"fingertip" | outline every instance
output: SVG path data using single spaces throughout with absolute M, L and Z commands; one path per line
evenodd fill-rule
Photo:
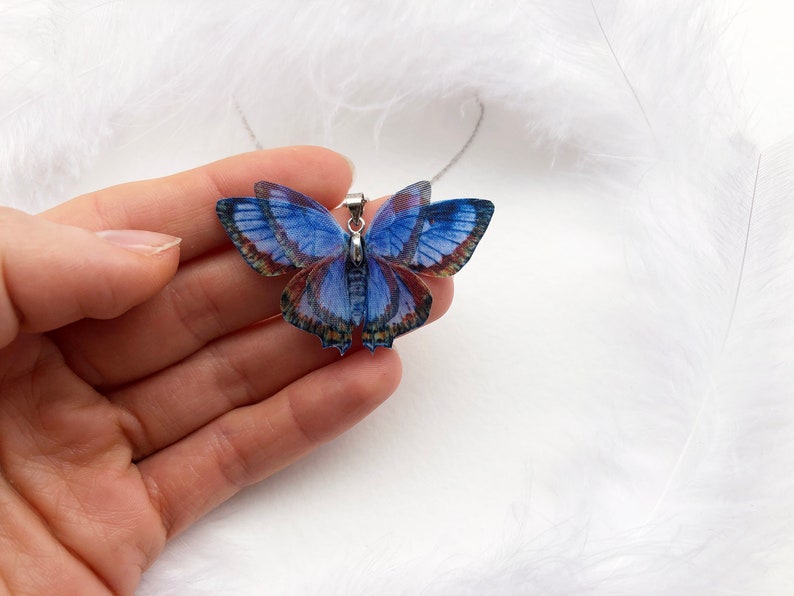
M 372 373 L 377 379 L 378 386 L 376 392 L 383 396 L 381 401 L 383 401 L 393 394 L 399 385 L 402 374 L 402 364 L 399 354 L 395 348 L 377 347 L 374 352 L 369 353 L 362 350 L 360 352 L 364 358 L 368 358 L 372 369 Z M 358 355 L 358 352 L 351 356 Z
M 89 317 L 99 319 L 109 319 L 117 317 L 152 297 L 162 290 L 175 275 L 179 265 L 181 238 L 165 234 L 143 230 L 103 230 L 96 232 L 75 230 L 84 237 L 80 251 L 86 256 L 83 267 L 75 268 L 75 282 L 71 287 L 78 308 L 71 318 Z M 99 244 L 93 238 L 100 239 Z
M 150 256 L 161 254 L 177 246 L 181 243 L 182 239 L 178 237 L 160 233 L 141 230 L 101 230 L 95 233 L 95 234 L 105 241 L 135 253 Z
M 379 347 L 373 352 L 363 349 L 355 351 L 331 366 L 337 366 L 336 372 L 341 391 L 340 396 L 345 405 L 341 410 L 346 410 L 354 415 L 359 414 L 361 419 L 392 395 L 399 385 L 401 379 L 402 369 L 400 358 L 395 350 L 383 347 Z
M 175 274 L 179 259 L 178 238 L 150 232 L 127 230 L 109 230 L 98 233 L 75 227 L 53 223 L 35 216 L 17 215 L 14 231 L 15 237 L 7 238 L 5 248 L 7 266 L 4 277 L 6 293 L 18 314 L 19 329 L 26 332 L 41 332 L 55 329 L 85 317 L 104 319 L 116 317 L 158 293 Z
M 351 160 L 345 156 L 325 147 L 308 145 L 271 150 L 267 157 L 271 164 L 280 163 L 281 169 L 276 179 L 271 181 L 290 187 L 310 197 L 330 209 L 341 203 L 351 186 L 355 168 Z M 278 159 L 286 154 L 290 158 Z
M 352 184 L 355 180 L 356 176 L 356 167 L 353 161 L 348 157 L 346 155 L 340 154 L 346 161 L 350 171 L 350 182 L 349 186 L 352 186 Z
M 347 354 L 339 360 L 317 371 L 300 386 L 290 397 L 291 410 L 298 425 L 314 444 L 325 442 L 339 435 L 360 421 L 392 395 L 399 385 L 402 369 L 399 356 L 393 349 L 377 348 L 373 354 L 363 349 Z
M 316 145 L 301 145 L 288 148 L 299 154 L 299 158 L 303 161 L 312 161 L 319 167 L 323 167 L 327 166 L 335 170 L 345 172 L 347 175 L 348 187 L 355 174 L 355 165 L 350 157 L 329 148 Z
M 452 303 L 454 295 L 454 283 L 452 277 L 438 278 L 423 277 L 423 281 L 427 284 L 431 291 L 433 300 L 430 313 L 427 322 L 429 323 L 439 319 L 448 311 Z
M 315 174 L 320 176 L 319 180 L 315 178 L 311 181 L 319 186 L 314 191 L 312 197 L 320 202 L 330 209 L 339 205 L 352 186 L 355 173 L 355 166 L 350 158 L 325 147 L 310 146 L 309 151 L 313 153 L 317 162 Z

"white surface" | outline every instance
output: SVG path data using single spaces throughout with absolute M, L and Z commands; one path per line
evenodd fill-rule
M 709 314 L 710 287 L 680 299 L 691 310 L 667 311 L 672 303 L 662 294 L 664 278 L 641 275 L 655 208 L 664 213 L 666 203 L 641 193 L 614 192 L 607 177 L 576 175 L 575 161 L 541 146 L 532 150 L 522 115 L 488 104 L 483 127 L 467 154 L 433 189 L 435 199 L 464 195 L 490 198 L 497 206 L 492 225 L 468 267 L 456 279 L 456 301 L 445 319 L 397 342 L 404 361 L 404 381 L 395 396 L 355 429 L 298 464 L 231 500 L 174 542 L 144 578 L 141 594 L 583 593 L 708 593 L 712 579 L 751 593 L 785 594 L 793 583 L 794 558 L 787 533 L 752 542 L 746 550 L 719 504 L 741 493 L 687 467 L 693 461 L 723 464 L 736 454 L 731 446 L 715 458 L 687 458 L 678 473 L 675 463 L 684 455 L 723 447 L 707 431 L 720 435 L 720 421 L 742 426 L 720 408 L 718 393 L 709 390 L 679 401 L 690 378 L 672 375 L 677 353 L 694 349 L 697 323 L 690 338 L 677 328 L 683 318 Z M 436 172 L 467 136 L 477 110 L 451 97 L 420 111 L 396 110 L 381 123 L 373 116 L 351 117 L 329 132 L 295 138 L 280 132 L 261 136 L 265 144 L 330 142 L 331 147 L 351 157 L 358 167 L 354 189 L 381 196 Z M 792 10 L 787 3 L 769 1 L 741 7 L 724 38 L 727 47 L 737 48 L 737 62 L 728 65 L 753 111 L 747 123 L 748 136 L 763 146 L 794 133 Z M 119 134 L 68 190 L 68 195 L 124 181 L 166 174 L 252 147 L 244 130 L 225 119 L 215 124 L 185 121 L 143 132 Z M 765 496 L 745 500 L 763 527 Z M 708 535 L 719 545 L 722 532 L 731 544 L 716 555 L 703 545 Z M 704 427 L 697 424 L 701 405 L 714 415 Z M 687 543 L 690 527 L 699 524 L 698 542 Z M 660 284 L 659 302 L 649 299 L 655 289 L 641 284 Z M 669 273 L 664 257 L 658 254 L 660 275 Z M 781 528 L 790 527 L 792 517 L 779 520 Z M 685 507 L 694 500 L 706 509 Z M 383 124 L 376 142 L 372 130 Z M 755 555 L 762 563 L 746 564 Z

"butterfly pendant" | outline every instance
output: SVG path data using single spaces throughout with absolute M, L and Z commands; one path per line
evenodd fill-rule
M 270 276 L 297 272 L 288 283 L 281 297 L 281 310 L 286 321 L 321 338 L 323 347 L 337 347 L 342 355 L 351 347 L 354 329 L 363 324 L 362 343 L 373 352 L 377 346 L 391 347 L 395 338 L 422 325 L 428 317 L 432 301 L 430 290 L 417 274 L 440 277 L 452 276 L 466 264 L 489 224 L 494 208 L 490 201 L 478 199 L 456 199 L 430 204 L 430 182 L 418 182 L 395 194 L 382 205 L 368 226 L 362 216 L 365 199 L 348 203 L 351 213 L 346 232 L 325 207 L 299 192 L 271 182 L 260 181 L 254 187 L 256 197 L 224 198 L 217 202 L 216 211 L 230 238 L 249 265 L 260 274 Z

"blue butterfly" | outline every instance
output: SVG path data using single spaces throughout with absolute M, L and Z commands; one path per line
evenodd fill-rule
M 334 346 L 343 354 L 352 344 L 353 330 L 363 323 L 362 343 L 373 352 L 377 346 L 391 347 L 394 338 L 422 325 L 428 317 L 432 300 L 430 291 L 417 274 L 442 277 L 456 274 L 469 259 L 489 224 L 494 208 L 490 201 L 478 199 L 456 199 L 430 204 L 430 182 L 418 182 L 393 195 L 378 210 L 367 230 L 362 234 L 365 223 L 352 208 L 346 233 L 326 208 L 299 192 L 271 182 L 260 181 L 254 187 L 256 197 L 224 198 L 217 202 L 216 211 L 230 238 L 250 266 L 260 274 L 269 276 L 297 272 L 287 285 L 280 300 L 284 319 L 299 328 L 319 336 L 324 348 Z

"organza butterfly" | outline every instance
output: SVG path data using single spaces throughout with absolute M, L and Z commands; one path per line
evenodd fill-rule
M 478 199 L 456 199 L 430 204 L 430 183 L 418 182 L 395 194 L 382 205 L 368 226 L 363 218 L 352 217 L 345 232 L 325 207 L 299 192 L 274 183 L 262 181 L 254 185 L 256 197 L 226 198 L 218 201 L 216 209 L 219 218 L 240 253 L 255 271 L 268 276 L 297 272 L 287 285 L 281 297 L 281 310 L 286 321 L 321 338 L 323 347 L 337 347 L 342 355 L 351 346 L 354 329 L 363 324 L 362 343 L 373 352 L 377 346 L 391 347 L 395 338 L 422 325 L 428 317 L 432 300 L 430 291 L 417 274 L 442 277 L 456 274 L 469 259 L 489 224 L 494 208 L 490 201 Z

